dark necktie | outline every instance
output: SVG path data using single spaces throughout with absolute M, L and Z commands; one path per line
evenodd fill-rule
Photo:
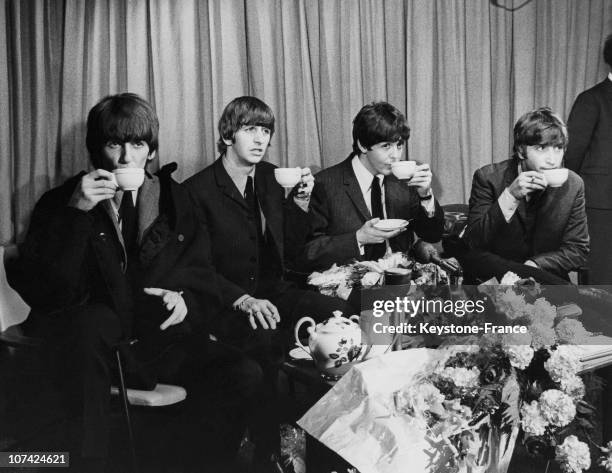
M 384 219 L 381 186 L 380 188 L 380 182 L 377 176 L 374 176 L 371 186 L 371 208 L 372 218 Z M 376 260 L 384 256 L 386 249 L 386 243 L 376 244 L 366 245 L 365 252 L 366 259 L 371 260 Z
M 257 237 L 260 241 L 263 235 L 262 230 L 262 226 L 261 215 L 258 202 L 257 196 L 255 191 L 253 178 L 248 175 L 247 180 L 244 196 L 251 215 L 255 222 L 257 230 Z
M 134 205 L 131 191 L 125 191 L 123 195 L 119 210 L 119 214 L 121 221 L 121 229 L 126 251 L 128 255 L 128 260 L 133 256 L 137 248 L 137 232 L 138 228 L 137 223 L 137 211 Z

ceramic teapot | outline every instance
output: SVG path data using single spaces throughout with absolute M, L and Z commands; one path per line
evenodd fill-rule
M 354 314 L 350 318 L 342 317 L 341 311 L 335 311 L 334 316 L 321 323 L 317 324 L 311 317 L 303 317 L 297 322 L 294 332 L 297 345 L 306 351 L 310 353 L 317 367 L 324 377 L 338 379 L 355 364 L 362 350 L 361 339 L 361 331 L 358 323 L 360 318 Z M 308 349 L 301 342 L 298 335 L 300 327 L 305 323 L 311 324 L 307 329 L 309 336 Z

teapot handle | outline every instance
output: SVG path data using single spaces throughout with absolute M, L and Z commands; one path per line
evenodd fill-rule
M 298 320 L 294 329 L 294 335 L 297 346 L 301 348 L 310 355 L 310 350 L 302 344 L 300 340 L 298 335 L 299 333 L 299 329 L 304 322 L 309 322 L 311 326 L 309 331 L 312 335 L 313 330 L 316 325 L 316 323 L 313 318 L 309 317 L 303 317 Z

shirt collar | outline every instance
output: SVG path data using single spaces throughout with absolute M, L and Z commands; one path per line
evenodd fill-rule
M 234 166 L 224 155 L 221 159 L 222 159 L 222 163 L 226 171 L 237 188 L 243 195 L 245 190 L 248 175 L 252 177 L 254 182 L 256 166 L 251 167 L 252 168 L 247 175 L 239 169 Z
M 353 169 L 361 190 L 362 194 L 366 194 L 370 190 L 373 178 L 372 173 L 365 167 L 361 161 L 358 156 L 354 156 L 351 163 Z M 375 177 L 378 177 L 381 187 L 382 188 L 384 176 L 381 174 L 379 174 Z

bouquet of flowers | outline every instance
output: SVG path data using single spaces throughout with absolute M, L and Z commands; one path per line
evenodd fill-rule
M 395 251 L 376 261 L 361 261 L 341 266 L 334 265 L 328 270 L 321 272 L 313 272 L 308 279 L 308 284 L 317 288 L 322 294 L 340 297 L 346 300 L 353 288 L 367 288 L 384 284 L 384 271 L 395 268 L 406 268 L 412 270 L 414 284 L 423 285 L 448 284 L 449 280 L 447 272 L 442 268 L 434 263 L 421 264 L 411 259 L 403 253 Z

